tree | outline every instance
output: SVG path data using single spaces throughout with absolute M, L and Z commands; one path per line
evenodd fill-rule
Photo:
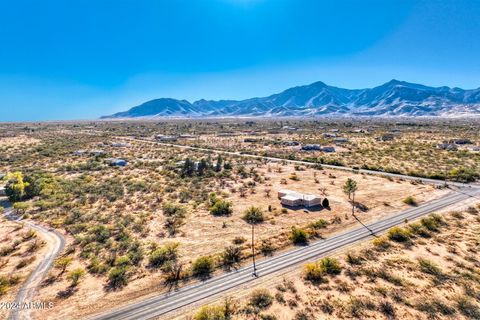
M 308 243 L 308 233 L 304 230 L 299 228 L 293 227 L 292 226 L 291 236 L 293 243 L 297 245 L 304 245 Z
M 350 178 L 348 178 L 343 187 L 343 192 L 348 195 L 348 198 L 350 201 L 352 196 L 358 188 L 357 183 L 356 181 Z
M 343 187 L 343 189 L 344 193 L 348 195 L 349 200 L 351 200 L 352 208 L 352 216 L 355 216 L 355 193 L 358 189 L 358 186 L 356 181 L 350 178 L 348 178 Z M 346 213 L 345 218 L 348 219 L 348 215 Z
M 214 262 L 212 258 L 208 256 L 203 256 L 198 258 L 193 262 L 192 269 L 192 274 L 197 277 L 204 278 L 206 278 L 210 276 L 214 269 Z
M 184 177 L 192 177 L 195 172 L 195 163 L 189 158 L 187 158 L 184 163 L 181 172 L 181 176 Z
M 110 271 L 108 276 L 108 280 L 111 287 L 114 288 L 118 288 L 124 286 L 128 283 L 128 280 L 127 267 L 121 266 L 119 267 L 113 267 Z
M 250 206 L 245 212 L 243 216 L 243 218 L 247 223 L 252 224 L 256 224 L 261 223 L 265 220 L 263 212 L 260 208 L 254 206 Z
M 77 268 L 69 273 L 67 277 L 67 279 L 71 281 L 71 286 L 74 287 L 77 285 L 80 280 L 80 279 L 84 277 L 85 273 L 84 269 L 81 268 Z
M 208 169 L 208 165 L 205 159 L 201 159 L 199 163 L 198 162 L 197 170 L 197 174 L 198 176 L 202 176 L 204 175 L 206 170 Z
M 218 155 L 216 163 L 214 170 L 217 172 L 220 172 L 222 170 L 222 166 L 223 160 L 221 156 L 222 155 Z
M 216 198 L 218 199 L 215 199 L 215 203 L 210 207 L 210 213 L 216 216 L 228 216 L 232 214 L 233 213 L 232 204 L 233 203 L 220 199 Z
M 7 183 L 5 189 L 6 194 L 11 202 L 15 202 L 23 200 L 26 195 L 25 190 L 29 185 L 29 183 L 24 181 L 23 174 L 17 170 L 16 172 L 10 173 L 6 176 Z
M 55 260 L 54 265 L 54 267 L 61 270 L 60 272 L 60 276 L 61 275 L 65 272 L 68 267 L 72 262 L 73 261 L 71 257 L 62 257 Z

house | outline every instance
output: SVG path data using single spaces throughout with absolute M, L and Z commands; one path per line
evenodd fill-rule
M 334 139 L 334 142 L 338 144 L 347 143 L 349 140 L 346 138 L 340 137 L 338 137 Z
M 130 145 L 126 143 L 116 142 L 117 143 L 112 143 L 111 146 L 113 147 L 120 148 L 129 147 Z
M 440 149 L 450 151 L 457 151 L 458 149 L 458 148 L 455 144 L 447 143 L 440 143 L 442 144 L 437 144 L 437 148 Z
M 157 141 L 166 142 L 174 142 L 178 140 L 178 138 L 177 136 L 165 135 L 159 135 L 155 136 L 155 138 Z
M 296 141 L 285 141 L 284 140 L 283 145 L 288 146 L 298 146 L 300 143 Z
M 335 152 L 335 148 L 330 146 L 325 147 L 321 148 L 322 153 L 323 152 L 330 153 Z
M 93 150 L 89 152 L 91 153 L 90 154 L 94 155 L 95 156 L 102 156 L 106 154 L 106 152 L 102 150 Z
M 294 207 L 301 206 L 303 203 L 303 198 L 299 194 L 297 195 L 293 194 L 289 194 L 284 196 L 281 198 L 281 204 L 284 205 Z
M 333 133 L 324 133 L 323 136 L 325 138 L 336 138 L 337 136 L 337 134 Z
M 4 186 L 0 186 L 0 196 L 6 196 L 5 186 L 4 188 Z
M 473 144 L 471 140 L 467 139 L 453 139 L 451 140 L 450 140 L 446 142 L 443 143 L 446 143 L 460 145 Z
M 304 194 L 289 190 L 283 189 L 278 191 L 278 197 L 281 201 L 281 204 L 292 207 L 304 206 L 308 208 L 308 207 L 312 207 L 316 206 L 321 205 L 321 200 L 320 196 L 309 194 Z
M 122 167 L 127 165 L 128 163 L 127 161 L 123 159 L 113 158 L 108 158 L 110 159 L 106 159 L 105 162 L 112 166 L 122 166 Z
M 303 146 L 302 145 L 302 150 L 306 151 L 321 150 L 321 146 L 318 144 L 308 144 Z
M 303 198 L 303 205 L 306 207 L 312 207 L 321 205 L 321 198 L 318 196 L 310 194 L 306 194 Z
M 480 146 L 472 146 L 470 150 L 474 152 L 480 152 Z
M 76 156 L 81 156 L 86 154 L 88 152 L 85 150 L 77 150 L 72 153 Z
M 385 134 L 377 138 L 378 141 L 384 141 L 382 142 L 389 141 L 393 141 L 395 137 L 394 134 L 390 133 L 386 133 L 388 134 Z

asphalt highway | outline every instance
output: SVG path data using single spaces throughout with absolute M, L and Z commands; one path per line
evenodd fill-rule
M 410 221 L 454 204 L 458 204 L 472 197 L 480 197 L 480 189 L 476 187 L 464 187 L 441 198 L 387 217 L 378 221 L 338 234 L 326 239 L 315 242 L 307 246 L 297 248 L 282 254 L 257 262 L 257 274 L 259 278 L 282 271 L 286 271 L 294 267 L 319 258 L 333 252 L 382 233 L 394 226 L 403 224 L 406 220 Z M 219 296 L 258 279 L 252 275 L 252 266 L 246 266 L 233 272 L 227 273 L 200 283 L 184 287 L 174 292 L 159 295 L 94 317 L 95 320 L 133 320 L 150 319 L 165 316 L 174 311 L 191 305 L 212 297 Z

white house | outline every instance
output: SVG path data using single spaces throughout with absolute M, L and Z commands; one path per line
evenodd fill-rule
M 284 189 L 278 191 L 278 197 L 281 201 L 281 204 L 294 207 L 300 206 L 311 207 L 321 205 L 321 197 L 316 195 L 310 194 L 303 194 L 298 192 Z

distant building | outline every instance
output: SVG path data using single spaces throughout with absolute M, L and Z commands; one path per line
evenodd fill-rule
M 6 196 L 6 191 L 4 186 L 0 186 L 0 196 Z
M 94 155 L 95 156 L 102 156 L 106 154 L 106 152 L 102 150 L 93 150 L 89 152 L 91 153 L 90 154 Z
M 178 140 L 178 138 L 177 136 L 165 135 L 159 135 L 155 136 L 155 138 L 157 141 L 166 142 L 174 142 Z
M 480 146 L 474 146 L 469 150 L 476 152 L 480 152 Z
M 244 141 L 246 143 L 253 143 L 258 142 L 258 139 L 252 138 L 245 138 Z
M 88 152 L 85 150 L 77 150 L 72 153 L 76 156 L 82 156 L 86 154 Z
M 296 146 L 300 145 L 300 143 L 296 141 L 285 141 L 284 140 L 283 145 L 288 146 Z
M 467 139 L 454 139 L 450 140 L 446 142 L 443 143 L 445 143 L 461 145 L 469 144 L 473 144 L 471 140 Z
M 334 139 L 334 142 L 337 143 L 347 143 L 349 140 L 346 138 L 340 137 L 338 137 Z
M 127 161 L 123 159 L 113 158 L 108 158 L 110 159 L 106 159 L 105 162 L 112 166 L 122 166 L 122 167 L 127 165 L 128 163 Z
M 379 141 L 393 141 L 395 137 L 395 135 L 391 133 L 388 133 L 383 135 L 376 139 Z
M 324 133 L 323 136 L 325 138 L 336 138 L 337 136 L 337 134 L 333 133 Z
M 302 146 L 302 150 L 307 151 L 319 151 L 321 150 L 321 146 L 318 144 L 309 144 Z
M 437 148 L 440 149 L 450 151 L 457 151 L 458 149 L 458 148 L 455 144 L 447 143 L 440 143 L 442 144 L 437 144 Z
M 130 145 L 126 143 L 116 142 L 117 143 L 112 143 L 111 146 L 113 147 L 120 148 L 129 147 Z
M 325 147 L 321 148 L 321 150 L 322 152 L 331 153 L 335 152 L 335 148 L 330 146 Z
M 321 200 L 320 196 L 309 194 L 304 194 L 289 190 L 283 189 L 278 191 L 278 197 L 281 201 L 282 205 L 293 207 L 303 206 L 308 207 L 312 207 L 321 205 Z

